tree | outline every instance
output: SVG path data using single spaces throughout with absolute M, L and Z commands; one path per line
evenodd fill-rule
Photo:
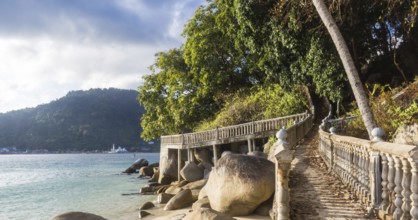
M 333 40 L 342 62 L 348 78 L 360 111 L 366 128 L 370 137 L 372 137 L 371 133 L 376 124 L 374 120 L 372 112 L 369 106 L 369 101 L 359 77 L 356 67 L 343 37 L 340 32 L 338 27 L 323 0 L 312 0 L 313 3 L 324 24 L 328 30 Z

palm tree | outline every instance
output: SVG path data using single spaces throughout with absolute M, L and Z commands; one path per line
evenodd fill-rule
M 369 101 L 359 77 L 359 75 L 345 41 L 335 21 L 323 0 L 312 0 L 313 3 L 317 11 L 328 31 L 335 45 L 346 72 L 348 78 L 361 114 L 366 128 L 368 132 L 370 138 L 372 138 L 371 134 L 372 130 L 376 125 L 372 112 L 369 106 Z

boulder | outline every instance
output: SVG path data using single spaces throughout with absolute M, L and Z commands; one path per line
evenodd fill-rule
M 139 219 L 141 219 L 149 215 L 150 215 L 150 213 L 145 211 L 141 211 L 143 210 L 139 211 L 138 215 Z
M 213 165 L 211 163 L 205 162 L 200 162 L 198 165 L 200 168 L 205 170 L 206 169 L 210 171 L 212 170 Z
M 198 149 L 195 149 L 194 151 L 194 155 L 196 159 L 198 162 L 202 162 L 211 163 L 212 159 L 212 157 L 210 151 L 206 148 L 202 148 Z
M 154 168 L 154 173 L 151 178 L 151 179 L 148 180 L 148 182 L 158 182 L 159 177 L 159 173 L 158 169 L 156 173 L 155 171 L 156 171 Z
M 147 177 L 152 177 L 154 173 L 154 169 L 153 167 L 145 166 L 146 167 L 141 167 L 139 170 L 139 177 L 144 177 L 149 176 Z
M 177 180 L 178 176 L 178 169 L 177 154 L 173 154 L 169 156 L 171 157 L 165 160 L 165 166 L 161 169 L 160 170 L 160 175 L 159 180 L 158 182 L 162 183 L 162 178 L 166 178 L 165 181 L 169 180 L 170 182 L 175 181 Z M 168 184 L 170 183 L 166 183 L 164 184 Z
M 414 124 L 412 125 L 403 125 L 398 128 L 395 134 L 394 143 L 396 143 L 412 145 L 418 146 L 418 124 Z
M 145 166 L 148 166 L 148 161 L 145 159 L 139 159 L 135 161 L 130 167 L 126 169 L 123 173 L 127 173 L 129 174 L 134 173 L 139 169 Z
M 106 220 L 106 219 L 100 216 L 89 213 L 81 212 L 68 212 L 66 213 L 60 214 L 52 218 L 51 220 Z
M 172 177 L 168 176 L 170 175 L 163 174 L 159 176 L 158 182 L 163 185 L 168 185 L 173 181 Z
M 194 182 L 189 183 L 181 188 L 185 189 L 191 189 L 189 190 L 201 189 L 206 185 L 207 181 L 206 179 L 201 179 L 203 180 L 199 180 Z
M 155 207 L 155 205 L 151 202 L 148 202 L 144 203 L 144 204 L 140 206 L 139 210 L 145 210 Z
M 183 220 L 198 220 L 196 219 L 203 220 L 236 220 L 230 216 L 216 211 L 212 209 L 206 208 L 200 208 L 202 209 L 195 210 L 187 215 Z
M 222 151 L 221 158 L 227 155 L 232 154 L 234 153 L 230 151 L 224 151 L 223 153 Z
M 199 200 L 203 198 L 207 197 L 206 184 L 200 191 L 198 197 Z
M 174 197 L 174 195 L 173 194 L 161 193 L 162 194 L 158 194 L 157 199 L 157 203 L 159 204 L 163 204 L 167 203 L 170 199 Z
M 159 194 L 164 193 L 166 190 L 167 189 L 171 186 L 169 185 L 162 185 L 162 187 L 158 189 L 156 193 Z
M 183 181 L 178 182 L 177 187 L 182 187 L 190 183 L 188 182 L 190 181 L 185 180 L 181 180 Z
M 165 211 L 179 209 L 187 207 L 197 200 L 194 200 L 192 193 L 190 189 L 186 189 L 178 193 L 172 198 L 170 199 L 164 208 Z
M 260 151 L 251 151 L 253 152 L 248 152 L 247 155 L 251 156 L 255 156 L 265 158 L 267 158 L 267 155 L 264 153 Z
M 260 215 L 263 216 L 269 216 L 270 214 L 270 210 L 272 209 L 273 203 L 273 201 L 274 193 L 273 196 L 269 198 L 269 199 L 258 206 L 254 212 L 254 214 Z
M 195 209 L 195 211 L 200 209 L 201 208 L 211 208 L 210 206 L 209 199 L 206 197 L 198 200 L 194 203 L 193 203 L 192 208 L 194 211 Z
M 191 182 L 202 179 L 203 177 L 203 172 L 204 170 L 198 166 L 195 162 L 189 162 L 181 169 L 180 173 L 183 178 L 189 182 Z
M 176 185 L 172 185 L 168 187 L 165 191 L 165 193 L 171 194 L 175 194 L 174 195 L 180 192 L 181 190 L 182 192 L 182 188 L 181 188 Z
M 205 190 L 207 194 L 211 206 L 214 210 L 234 216 L 241 216 L 250 214 L 262 203 L 271 197 L 275 190 L 275 168 L 273 163 L 264 158 L 237 154 L 229 154 L 224 156 L 217 162 L 217 166 L 211 172 L 207 183 L 202 191 Z
M 201 190 L 199 189 L 192 189 L 194 190 L 190 190 L 192 191 L 192 195 L 194 200 L 197 201 Z
M 205 169 L 204 171 L 204 175 L 203 179 L 206 179 L 206 181 L 209 177 L 211 170 L 209 170 Z
M 157 162 L 155 163 L 150 164 L 147 166 L 154 168 L 158 168 L 159 167 L 159 163 Z

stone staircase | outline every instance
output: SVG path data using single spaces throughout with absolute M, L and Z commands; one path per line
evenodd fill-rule
M 292 162 L 290 174 L 290 180 L 289 184 L 290 190 L 290 217 L 292 220 L 323 219 L 333 219 L 337 220 L 354 219 L 376 219 L 367 215 L 366 210 L 362 209 L 359 202 L 355 198 L 342 183 L 328 172 L 325 164 L 317 153 L 318 137 L 318 131 L 311 131 L 303 144 L 299 145 L 295 148 L 295 158 Z

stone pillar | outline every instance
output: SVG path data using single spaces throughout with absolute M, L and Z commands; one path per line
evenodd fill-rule
M 255 139 L 256 138 L 252 139 L 252 151 L 256 151 L 256 148 Z
M 181 167 L 181 150 L 179 147 L 178 152 L 178 181 L 182 180 L 181 179 L 181 173 L 180 175 Z
M 213 144 L 213 162 L 215 167 L 216 167 L 218 155 L 218 153 L 217 149 L 216 144 Z
M 290 144 L 286 141 L 287 133 L 285 129 L 281 129 L 276 135 L 278 139 L 278 144 L 274 152 L 276 160 L 276 191 L 275 195 L 276 199 L 276 219 L 285 220 L 291 220 L 289 215 L 290 211 L 290 199 L 288 182 L 289 180 L 289 173 L 294 154 L 294 150 L 290 150 Z
M 247 139 L 248 147 L 248 152 L 252 152 L 252 145 L 251 147 L 252 143 L 252 142 L 250 138 Z

